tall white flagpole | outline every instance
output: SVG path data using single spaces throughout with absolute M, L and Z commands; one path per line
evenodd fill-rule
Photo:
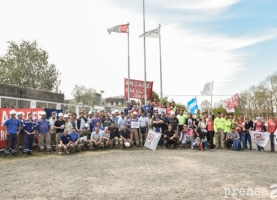
M 145 103 L 146 105 L 147 97 L 147 93 L 146 88 L 147 90 L 146 83 L 147 78 L 146 75 L 146 48 L 145 41 L 145 37 L 143 37 L 144 47 L 144 91 Z M 143 33 L 145 33 L 145 7 L 144 0 L 143 1 Z
M 129 29 L 130 31 L 129 26 L 129 22 L 126 24 L 128 24 L 128 28 L 127 37 L 128 43 L 127 41 L 128 45 L 128 102 L 130 102 L 130 62 L 129 47 L 129 31 L 130 33 Z
M 162 81 L 162 65 L 161 50 L 161 33 L 160 35 L 161 30 L 161 26 L 159 23 L 159 46 L 160 60 L 160 98 L 162 102 L 163 96 Z

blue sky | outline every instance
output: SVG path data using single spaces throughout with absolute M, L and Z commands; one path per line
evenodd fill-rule
M 277 32 L 277 1 L 269 0 L 145 0 L 146 16 L 146 30 L 151 30 L 161 24 L 163 77 L 163 93 L 176 95 L 199 94 L 206 82 L 215 80 L 214 94 L 228 95 L 240 92 L 254 84 L 257 84 L 276 70 Z M 40 46 L 48 51 L 50 55 L 50 62 L 55 63 L 62 73 L 61 89 L 65 94 L 67 98 L 71 98 L 71 90 L 77 82 L 94 88 L 98 91 L 105 90 L 104 97 L 123 95 L 123 80 L 127 75 L 127 43 L 126 34 L 107 33 L 107 28 L 130 21 L 130 50 L 131 78 L 143 80 L 143 40 L 137 37 L 142 33 L 142 0 L 85 0 L 81 1 L 73 0 L 62 0 L 58 1 L 50 0 L 27 0 L 23 1 L 17 0 L 10 1 L 2 0 L 0 4 L 1 9 L 0 20 L 3 28 L 0 33 L 0 55 L 5 53 L 8 40 L 20 41 L 20 39 L 37 40 Z M 146 38 L 147 80 L 154 81 L 154 90 L 159 92 L 159 64 L 158 39 Z M 192 97 L 170 96 L 168 97 L 185 104 Z M 230 97 L 214 97 L 214 101 Z M 211 99 L 208 97 L 199 97 L 199 102 L 205 99 Z M 10 9 L 14 9 L 11 15 Z

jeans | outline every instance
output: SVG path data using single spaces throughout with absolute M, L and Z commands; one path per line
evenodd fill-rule
M 207 146 L 207 140 L 206 139 L 202 141 L 202 147 L 205 149 Z M 196 142 L 193 142 L 193 147 L 197 148 L 198 147 Z
M 274 134 L 272 132 L 270 135 L 270 138 L 271 150 L 274 150 L 274 145 L 275 147 L 274 142 Z
M 240 139 L 242 148 L 243 150 L 245 147 L 245 134 L 243 132 L 239 132 Z
M 248 134 L 245 134 L 245 146 L 243 147 L 247 148 L 247 141 L 248 141 L 250 149 L 252 149 L 252 145 L 251 136 L 248 132 Z
M 213 142 L 214 135 L 214 131 L 208 131 L 207 137 L 208 141 L 209 145 L 210 143 L 210 148 L 213 149 L 214 147 L 214 142 L 213 144 L 214 140 Z
M 160 133 L 162 133 L 162 128 L 160 127 L 153 127 L 153 131 Z

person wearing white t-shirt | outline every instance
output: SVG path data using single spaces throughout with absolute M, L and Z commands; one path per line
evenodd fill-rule
M 140 141 L 140 145 L 143 146 L 143 145 L 146 140 L 148 132 L 148 118 L 144 116 L 144 112 L 141 112 L 141 116 L 138 120 L 140 125 L 139 133 Z

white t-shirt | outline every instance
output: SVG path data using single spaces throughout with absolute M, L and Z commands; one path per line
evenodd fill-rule
M 148 122 L 148 118 L 144 116 L 145 117 L 140 117 L 138 120 L 140 124 L 140 127 L 146 127 L 146 125 Z
M 83 129 L 85 126 L 85 122 L 84 118 L 81 118 L 80 123 L 81 121 L 80 126 L 80 130 L 84 130 Z

